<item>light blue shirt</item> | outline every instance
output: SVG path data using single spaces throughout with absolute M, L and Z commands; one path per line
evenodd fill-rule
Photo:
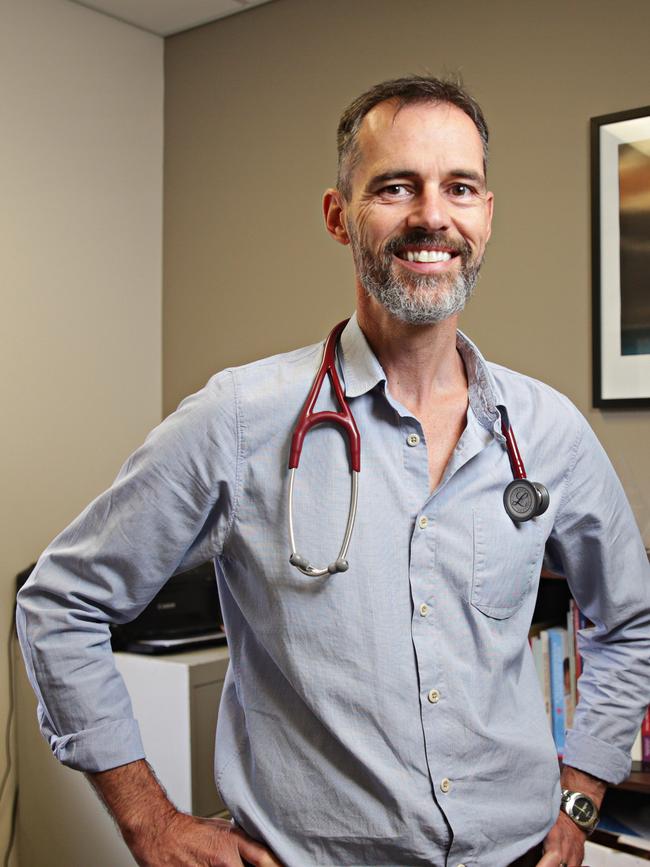
M 19 598 L 18 629 L 37 698 L 42 729 L 58 759 L 83 770 L 103 770 L 144 756 L 129 698 L 111 657 L 108 624 L 135 618 L 170 575 L 214 558 L 232 658 L 218 720 L 215 774 L 221 793 L 240 826 L 269 845 L 286 865 L 454 865 L 504 867 L 543 838 L 557 818 L 560 796 L 557 759 L 527 638 L 544 554 L 567 576 L 571 590 L 593 627 L 580 635 L 584 666 L 574 727 L 567 739 L 565 762 L 615 783 L 629 774 L 630 747 L 650 698 L 650 576 L 646 554 L 621 486 L 589 426 L 568 400 L 544 384 L 485 361 L 473 344 L 459 332 L 458 343 L 470 383 L 467 423 L 437 489 L 429 490 L 427 447 L 421 423 L 389 394 L 384 373 L 353 317 L 340 339 L 339 356 L 345 389 L 362 438 L 358 518 L 349 553 L 349 572 L 309 579 L 289 565 L 287 465 L 291 433 L 320 361 L 322 344 L 219 373 L 158 427 L 123 467 L 113 487 L 89 506 L 48 548 Z M 308 434 L 297 474 L 295 517 L 298 550 L 318 566 L 332 562 L 340 546 L 347 515 L 350 482 L 346 444 L 339 430 L 323 425 Z M 549 511 L 532 521 L 516 526 L 503 510 L 503 491 L 512 477 L 496 405 L 506 405 L 529 476 L 550 490 Z M 332 404 L 326 388 L 320 407 Z

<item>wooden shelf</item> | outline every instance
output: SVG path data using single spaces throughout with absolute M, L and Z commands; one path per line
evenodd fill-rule
M 620 784 L 611 788 L 629 791 L 640 792 L 650 794 L 650 765 L 636 761 L 632 763 L 632 770 L 630 776 Z
M 562 575 L 553 572 L 545 568 L 542 568 L 541 573 L 541 578 L 557 580 L 564 581 L 565 577 Z

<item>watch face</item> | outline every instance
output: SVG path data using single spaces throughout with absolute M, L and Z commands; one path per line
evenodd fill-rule
M 575 800 L 572 807 L 572 812 L 575 818 L 578 822 L 587 824 L 591 822 L 595 814 L 595 808 L 592 802 L 587 798 L 583 796 L 578 796 Z

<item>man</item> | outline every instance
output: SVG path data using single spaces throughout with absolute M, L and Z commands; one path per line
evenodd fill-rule
M 586 836 L 578 811 L 561 811 L 561 788 L 588 796 L 581 804 L 598 808 L 607 785 L 629 774 L 629 749 L 649 699 L 650 584 L 647 560 L 632 515 L 612 468 L 585 421 L 564 397 L 535 381 L 486 362 L 473 344 L 456 330 L 457 318 L 474 286 L 491 230 L 493 198 L 486 185 L 487 129 L 479 106 L 460 88 L 433 78 L 408 78 L 378 85 L 350 105 L 339 127 L 339 181 L 324 197 L 326 228 L 355 258 L 357 310 L 338 341 L 338 362 L 363 445 L 358 515 L 346 570 L 315 579 L 288 565 L 286 469 L 292 430 L 320 362 L 321 345 L 221 373 L 160 426 L 126 464 L 114 485 L 48 548 L 21 596 L 18 628 L 39 701 L 42 729 L 60 760 L 89 773 L 140 865 L 459 865 L 487 867 L 580 865 Z M 107 622 L 135 617 L 170 574 L 214 557 L 232 658 L 217 725 L 216 781 L 236 823 L 196 819 L 176 812 L 146 765 L 127 697 L 110 658 Z M 561 781 L 527 638 L 544 551 L 556 569 L 565 571 L 576 599 L 596 627 L 584 636 L 581 700 L 567 744 Z M 339 430 L 320 425 L 307 436 L 297 477 L 295 522 L 301 550 L 316 562 L 331 562 L 342 537 L 349 482 L 348 460 Z M 549 508 L 524 523 L 513 521 L 503 507 L 503 490 L 513 478 L 501 424 L 507 409 L 530 473 L 550 490 Z

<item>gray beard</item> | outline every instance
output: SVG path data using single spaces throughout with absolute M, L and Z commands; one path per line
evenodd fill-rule
M 407 238 L 393 238 L 379 256 L 373 254 L 360 240 L 355 227 L 349 226 L 348 232 L 357 275 L 367 295 L 373 297 L 392 315 L 405 323 L 422 325 L 440 322 L 461 311 L 471 296 L 477 281 L 482 261 L 471 262 L 471 249 L 465 241 L 454 245 L 462 260 L 462 267 L 458 274 L 423 275 L 411 274 L 395 274 L 393 270 L 393 252 L 406 243 L 426 242 L 434 246 L 438 244 L 449 247 L 449 240 L 443 235 L 414 233 Z

